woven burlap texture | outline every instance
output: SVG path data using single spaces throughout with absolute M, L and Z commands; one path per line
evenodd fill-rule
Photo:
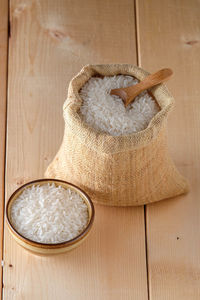
M 65 124 L 64 137 L 60 148 L 52 163 L 49 166 L 45 174 L 47 178 L 58 178 L 72 183 L 83 189 L 91 198 L 95 202 L 106 205 L 123 206 L 130 206 L 141 205 L 161 200 L 182 194 L 188 192 L 188 185 L 185 179 L 180 175 L 170 157 L 167 146 L 166 129 L 166 123 L 168 115 L 174 104 L 174 99 L 163 84 L 152 89 L 152 93 L 156 99 L 161 109 L 151 121 L 145 130 L 125 136 L 111 136 L 106 133 L 99 132 L 83 122 L 79 114 L 79 110 L 83 100 L 79 97 L 79 91 L 84 84 L 93 76 L 99 75 L 108 76 L 119 74 L 124 74 L 131 75 L 141 80 L 145 78 L 149 73 L 138 67 L 126 64 L 112 64 L 110 65 L 88 65 L 83 68 L 78 75 L 73 78 L 69 84 L 68 95 L 63 107 Z

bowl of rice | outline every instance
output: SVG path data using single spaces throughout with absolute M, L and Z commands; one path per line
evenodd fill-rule
M 15 191 L 8 200 L 6 207 L 6 217 L 9 230 L 14 239 L 24 248 L 36 254 L 42 255 L 59 254 L 73 249 L 80 245 L 87 237 L 92 227 L 94 219 L 94 207 L 92 201 L 86 193 L 76 186 L 70 183 L 61 180 L 51 179 L 40 179 L 25 184 Z

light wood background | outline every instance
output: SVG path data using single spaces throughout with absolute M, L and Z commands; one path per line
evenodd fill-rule
M 199 129 L 200 125 L 199 107 L 200 95 L 199 85 L 200 69 L 200 20 L 199 16 L 200 4 L 198 0 L 150 0 L 114 0 L 84 0 L 57 0 L 10 0 L 9 7 L 6 0 L 1 0 L 0 5 L 0 77 L 1 81 L 0 98 L 0 151 L 1 228 L 4 232 L 0 253 L 3 261 L 2 292 L 2 300 L 66 300 L 91 300 L 133 300 L 200 300 L 200 294 L 200 155 Z M 164 67 L 171 67 L 176 73 L 168 85 L 176 100 L 176 108 L 169 120 L 169 149 L 178 168 L 190 182 L 191 192 L 185 196 L 138 208 L 111 208 L 96 205 L 96 218 L 93 231 L 90 237 L 81 247 L 69 253 L 55 257 L 38 257 L 30 254 L 16 245 L 3 224 L 3 204 L 17 187 L 30 180 L 43 177 L 44 171 L 56 152 L 62 140 L 64 124 L 62 116 L 62 106 L 65 99 L 69 81 L 80 69 L 84 65 L 90 63 L 118 63 L 137 64 L 152 72 Z M 8 42 L 8 18 L 10 23 L 10 37 Z M 6 190 L 4 198 L 4 178 Z
M 7 87 L 7 68 L 8 46 L 8 4 L 6 0 L 2 0 L 0 3 L 0 256 L 2 261 L 3 253 L 3 241 L 4 235 L 3 231 L 4 217 L 4 200 L 5 188 L 4 190 L 5 182 L 4 178 L 5 176 L 5 155 L 6 147 L 5 149 L 6 135 L 6 119 L 7 97 L 6 93 Z M 1 267 L 0 276 L 0 281 L 2 282 L 3 269 Z

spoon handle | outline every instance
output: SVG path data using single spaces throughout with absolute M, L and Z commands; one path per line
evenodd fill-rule
M 163 69 L 162 69 L 155 73 L 148 75 L 144 80 L 139 83 L 135 85 L 124 89 L 125 90 L 127 95 L 127 99 L 125 105 L 126 106 L 127 106 L 132 102 L 135 97 L 143 91 L 152 87 L 165 81 L 166 81 L 172 76 L 173 72 L 171 69 L 167 68 Z

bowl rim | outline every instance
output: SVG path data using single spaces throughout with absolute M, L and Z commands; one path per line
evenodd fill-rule
M 8 199 L 6 206 L 6 220 L 9 227 L 13 233 L 15 235 L 24 242 L 36 247 L 49 249 L 66 247 L 74 244 L 79 241 L 87 235 L 91 228 L 94 220 L 95 212 L 94 205 L 91 199 L 82 189 L 75 185 L 69 182 L 63 180 L 57 179 L 47 178 L 43 178 L 45 179 L 37 179 L 26 183 L 14 191 Z M 20 190 L 24 190 L 27 186 L 42 182 L 50 182 L 63 183 L 69 185 L 76 189 L 84 195 L 88 201 L 87 206 L 89 203 L 89 205 L 91 209 L 91 216 L 87 225 L 83 231 L 77 236 L 70 240 L 58 243 L 47 243 L 37 242 L 25 237 L 16 230 L 15 228 L 12 224 L 10 219 L 8 215 L 8 212 L 9 206 L 13 198 Z

